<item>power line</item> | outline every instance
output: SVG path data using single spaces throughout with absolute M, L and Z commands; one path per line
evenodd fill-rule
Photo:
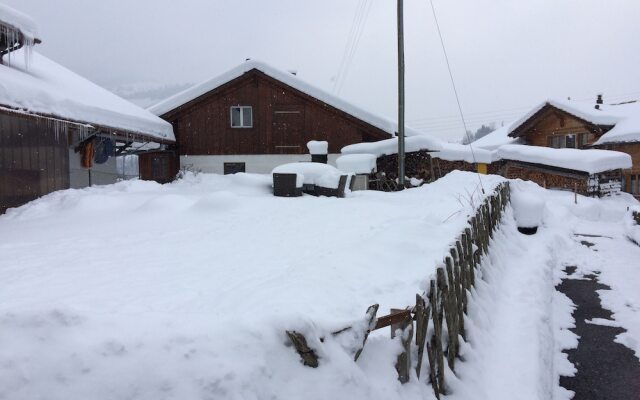
M 371 0 L 364 0 L 356 13 L 356 17 L 353 30 L 354 34 L 350 38 L 345 49 L 346 56 L 342 68 L 339 72 L 334 89 L 337 94 L 339 94 L 346 81 L 350 67 L 352 63 L 356 53 L 365 28 L 367 19 L 372 7 L 372 3 Z
M 334 81 L 334 93 L 336 89 L 341 78 L 341 77 L 345 62 L 349 53 L 350 46 L 352 45 L 352 41 L 355 34 L 356 28 L 359 22 L 358 22 L 363 11 L 366 0 L 360 0 L 356 7 L 356 10 L 352 21 L 350 30 L 348 35 L 347 40 L 342 56 L 336 76 L 336 78 Z
M 462 120 L 464 131 L 469 143 L 469 147 L 475 164 L 477 164 L 470 137 L 465 120 L 458 94 L 446 49 L 440 27 L 438 21 L 435 8 L 433 2 L 433 0 L 429 0 L 440 41 L 445 59 L 449 75 L 453 89 L 461 120 Z M 482 192 L 485 193 L 480 174 L 477 174 Z

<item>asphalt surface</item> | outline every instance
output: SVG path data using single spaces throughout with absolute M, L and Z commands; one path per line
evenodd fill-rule
M 585 322 L 594 318 L 612 319 L 612 313 L 601 306 L 597 290 L 611 290 L 608 286 L 599 283 L 596 275 L 588 275 L 581 279 L 572 279 L 571 275 L 575 271 L 576 267 L 567 267 L 568 278 L 562 281 L 557 289 L 569 297 L 577 307 L 573 314 L 576 322 L 576 328 L 571 330 L 579 336 L 579 343 L 576 349 L 565 351 L 568 355 L 569 360 L 575 365 L 577 372 L 574 377 L 560 377 L 561 386 L 576 393 L 573 400 L 640 400 L 640 363 L 630 349 L 614 341 L 616 336 L 626 330 L 622 328 L 592 324 Z

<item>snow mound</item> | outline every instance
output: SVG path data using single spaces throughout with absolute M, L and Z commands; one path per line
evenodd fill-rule
M 327 164 L 310 162 L 299 162 L 295 163 L 283 164 L 273 169 L 272 174 L 277 173 L 281 173 L 296 174 L 298 178 L 297 185 L 301 179 L 304 184 L 317 185 L 327 188 L 338 189 L 340 177 L 343 175 L 339 170 L 332 166 Z
M 542 222 L 545 206 L 545 199 L 530 190 L 526 190 L 527 185 L 519 184 L 516 182 L 511 184 L 511 204 L 514 211 L 514 217 L 517 223 L 517 226 L 523 228 L 531 228 L 538 227 Z

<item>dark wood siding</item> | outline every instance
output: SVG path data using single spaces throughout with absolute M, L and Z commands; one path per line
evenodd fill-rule
M 178 161 L 174 152 L 170 151 L 155 151 L 151 152 L 143 153 L 138 156 L 139 168 L 139 173 L 140 179 L 155 181 L 161 183 L 167 183 L 174 180 L 178 172 Z
M 328 140 L 330 153 L 338 153 L 342 147 L 350 144 L 385 139 L 391 137 L 387 133 L 268 76 L 255 69 L 195 100 L 162 116 L 172 122 L 176 136 L 179 155 L 285 154 L 307 154 L 306 143 L 311 140 Z M 230 110 L 232 106 L 251 106 L 253 111 L 253 126 L 249 128 L 232 128 L 230 122 Z
M 52 123 L 45 119 L 37 117 L 4 112 L 0 112 L 0 213 L 4 213 L 7 208 L 19 206 L 48 193 L 69 187 L 69 173 L 68 140 L 66 134 L 62 132 L 57 132 Z

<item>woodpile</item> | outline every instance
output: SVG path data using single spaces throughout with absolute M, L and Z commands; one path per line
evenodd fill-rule
M 441 266 L 437 267 L 435 277 L 430 280 L 427 292 L 416 295 L 416 305 L 393 311 L 388 315 L 375 318 L 379 305 L 373 305 L 367 310 L 366 319 L 368 329 L 354 359 L 357 360 L 363 349 L 370 331 L 390 326 L 392 337 L 399 334 L 404 350 L 397 358 L 396 367 L 399 380 L 403 383 L 410 381 L 412 361 L 411 357 L 413 344 L 417 347 L 416 376 L 421 379 L 423 359 L 426 350 L 428 365 L 428 379 L 437 397 L 448 392 L 445 377 L 447 368 L 454 373 L 460 350 L 460 339 L 467 340 L 464 320 L 471 290 L 475 285 L 482 257 L 487 255 L 490 242 L 501 220 L 504 210 L 510 199 L 510 190 L 508 182 L 503 182 L 478 208 L 475 215 L 469 219 L 469 224 L 450 249 Z M 313 350 L 309 348 L 304 336 L 296 332 L 286 331 L 305 366 L 318 367 L 318 360 Z M 331 334 L 340 335 L 355 328 L 348 327 Z

